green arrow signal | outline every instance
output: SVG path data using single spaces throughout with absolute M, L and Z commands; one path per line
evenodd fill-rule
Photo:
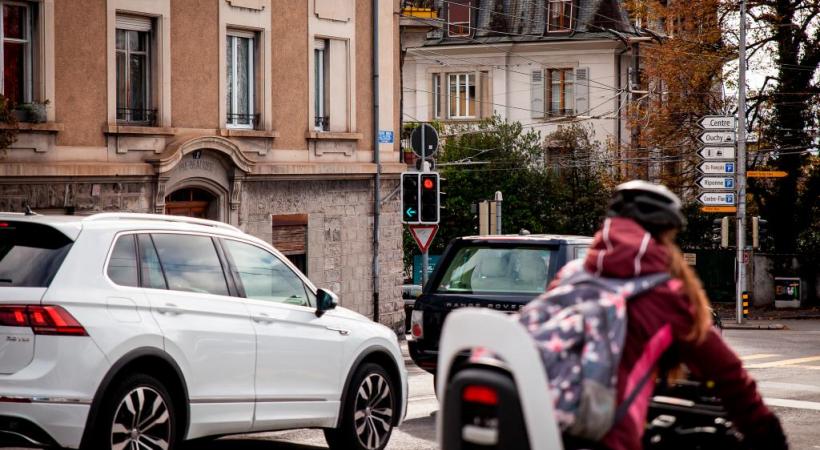
M 410 207 L 406 210 L 406 214 L 408 217 L 412 217 L 416 215 L 417 213 L 417 211 L 411 207 Z

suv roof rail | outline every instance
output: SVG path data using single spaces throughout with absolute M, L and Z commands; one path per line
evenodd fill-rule
M 233 231 L 241 232 L 242 231 L 232 225 L 225 223 L 212 220 L 203 219 L 181 216 L 177 216 L 160 214 L 130 213 L 113 212 L 109 213 L 100 213 L 88 216 L 82 220 L 85 221 L 126 220 L 161 221 L 183 223 L 207 226 Z

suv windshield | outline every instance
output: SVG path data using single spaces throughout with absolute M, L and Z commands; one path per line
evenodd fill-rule
M 48 226 L 33 223 L 15 222 L 0 222 L 0 287 L 48 287 L 71 246 L 72 241 L 62 233 Z
M 537 294 L 545 291 L 548 278 L 549 261 L 553 251 L 547 248 L 519 247 L 502 248 L 485 246 L 469 246 L 459 249 L 451 261 L 438 286 L 436 291 L 440 293 L 508 293 Z

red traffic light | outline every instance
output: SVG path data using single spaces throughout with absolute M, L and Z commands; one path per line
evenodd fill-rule
M 434 187 L 434 182 L 431 178 L 427 178 L 423 180 L 423 188 L 426 189 L 433 189 Z

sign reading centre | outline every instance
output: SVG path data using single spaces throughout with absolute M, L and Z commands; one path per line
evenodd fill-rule
M 699 123 L 700 127 L 706 130 L 735 130 L 735 118 L 732 116 L 705 116 L 700 119 Z

